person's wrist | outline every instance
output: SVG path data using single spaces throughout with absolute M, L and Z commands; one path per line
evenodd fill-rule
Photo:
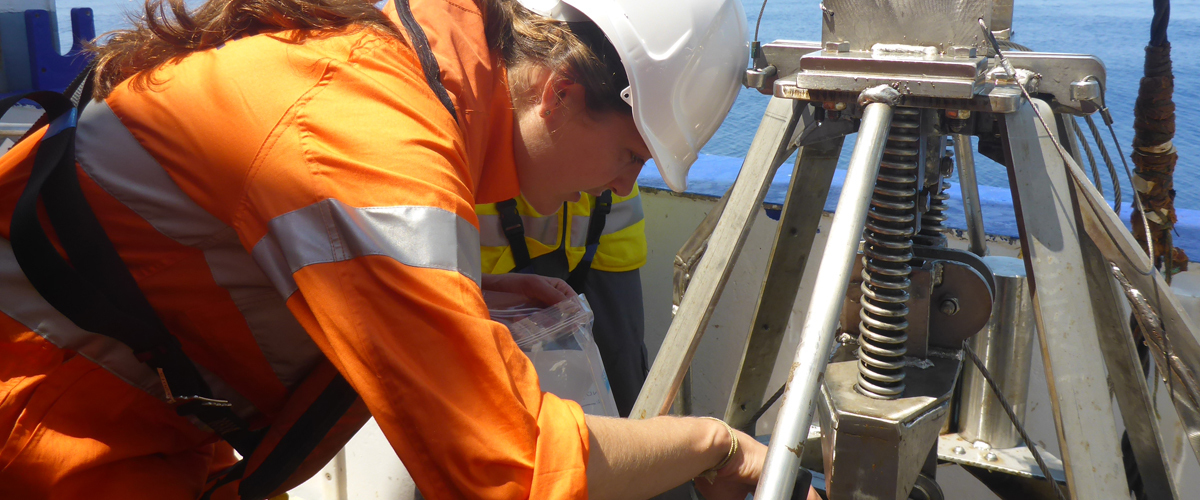
M 739 444 L 736 432 L 725 421 L 712 417 L 702 417 L 703 419 L 710 420 L 717 424 L 718 428 L 713 435 L 712 444 L 709 449 L 717 452 L 717 459 L 711 467 L 702 472 L 697 476 L 707 479 L 711 484 L 721 471 L 732 464 L 739 448 Z

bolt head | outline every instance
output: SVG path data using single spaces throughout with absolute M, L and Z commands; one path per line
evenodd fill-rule
M 994 462 L 998 460 L 998 456 L 994 453 L 989 452 L 985 455 L 984 459 L 990 462 Z
M 825 51 L 830 52 L 840 53 L 849 52 L 849 43 L 845 41 L 840 42 L 825 42 Z
M 955 446 L 952 450 L 955 454 L 960 455 L 965 455 L 966 451 L 964 447 L 960 446 Z
M 942 301 L 939 306 L 941 312 L 946 315 L 955 315 L 959 310 L 959 305 L 957 299 L 951 298 Z
M 972 58 L 976 57 L 977 53 L 977 49 L 975 47 L 963 46 L 955 46 L 951 48 L 951 53 L 952 57 L 959 58 Z

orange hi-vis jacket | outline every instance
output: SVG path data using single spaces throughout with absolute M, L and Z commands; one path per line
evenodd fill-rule
M 77 170 L 86 198 L 150 303 L 219 396 L 258 428 L 276 422 L 310 374 L 330 364 L 352 384 L 427 498 L 581 498 L 586 496 L 587 429 L 579 406 L 540 391 L 535 372 L 504 326 L 490 321 L 478 284 L 481 272 L 475 204 L 499 201 L 518 194 L 512 151 L 513 117 L 504 71 L 485 43 L 482 14 L 471 0 L 413 0 L 412 10 L 425 29 L 458 112 L 457 124 L 428 87 L 415 53 L 407 43 L 368 29 L 315 35 L 295 44 L 290 33 L 252 35 L 160 67 L 148 90 L 125 83 L 84 111 L 77 130 Z M 196 498 L 210 474 L 233 463 L 228 445 L 165 405 L 160 379 L 121 344 L 75 327 L 35 292 L 14 261 L 8 240 L 12 210 L 29 174 L 43 129 L 0 159 L 0 436 L 0 499 L 79 498 Z

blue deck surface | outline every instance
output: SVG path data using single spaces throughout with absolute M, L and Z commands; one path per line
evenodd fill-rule
M 742 163 L 742 159 L 738 158 L 710 155 L 701 155 L 689 172 L 687 193 L 707 196 L 720 197 L 734 181 Z M 1015 238 L 1019 235 L 1009 189 L 989 186 L 979 186 L 979 190 L 986 232 L 990 235 Z M 1174 244 L 1193 255 L 1200 255 L 1200 211 L 1179 209 Z M 766 196 L 765 203 L 773 218 L 777 218 L 778 205 L 782 205 L 791 174 L 791 163 L 780 168 Z M 966 227 L 960 188 L 957 183 L 951 183 L 947 226 L 964 231 Z M 667 187 L 652 161 L 647 163 L 638 180 L 640 186 L 665 190 Z M 823 210 L 834 212 L 845 176 L 846 170 L 837 170 Z M 1128 227 L 1129 206 L 1122 208 L 1121 217 Z

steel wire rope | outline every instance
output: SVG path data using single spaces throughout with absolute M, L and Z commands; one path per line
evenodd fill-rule
M 1094 138 L 1097 142 L 1097 146 L 1104 160 L 1112 181 L 1114 189 L 1114 211 L 1119 217 L 1121 208 L 1122 196 L 1122 192 L 1119 183 L 1119 177 L 1114 164 L 1105 146 L 1098 127 L 1096 125 L 1091 115 L 1087 115 L 1084 117 Z
M 1017 417 L 1011 405 L 1003 394 L 1000 388 L 982 362 L 970 346 L 964 341 L 963 350 L 981 373 L 1020 435 L 1026 446 L 1030 451 L 1046 480 L 1050 482 L 1058 498 L 1062 500 L 1066 499 L 1057 482 L 1052 476 L 1048 467 Z
M 1094 180 L 1094 185 L 1102 197 L 1103 195 L 1103 190 L 1100 178 L 1100 173 L 1091 148 L 1082 132 L 1082 128 L 1075 122 L 1073 128 L 1077 138 L 1086 154 L 1091 168 Z
M 1100 113 L 1113 139 L 1118 155 L 1121 159 L 1126 174 L 1133 192 L 1134 207 L 1142 213 L 1141 217 L 1146 235 L 1147 253 L 1151 261 L 1151 267 L 1154 267 L 1154 249 L 1153 240 L 1145 207 L 1140 194 L 1133 181 L 1133 174 L 1124 155 L 1120 142 L 1116 135 L 1112 117 L 1106 105 L 1106 85 L 1092 74 L 1085 78 L 1096 82 L 1100 88 Z
M 759 40 L 759 29 L 764 11 L 768 0 L 763 0 L 756 22 L 754 37 L 753 41 L 757 43 Z

